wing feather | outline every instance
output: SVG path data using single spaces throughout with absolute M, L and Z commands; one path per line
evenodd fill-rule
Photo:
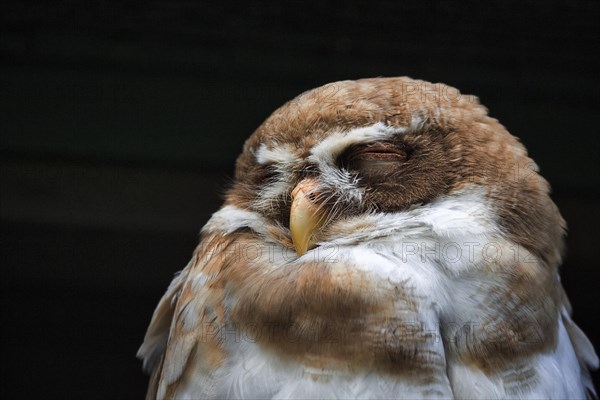
M 572 320 L 567 309 L 563 307 L 562 314 L 562 320 L 567 332 L 580 365 L 582 383 L 591 398 L 597 399 L 598 397 L 594 387 L 592 379 L 590 374 L 590 370 L 596 370 L 599 366 L 599 360 L 592 344 L 584 333 Z
M 144 359 L 144 369 L 153 374 L 146 399 L 157 399 L 170 398 L 177 394 L 180 387 L 192 375 L 190 371 L 204 370 L 209 371 L 223 361 L 224 357 L 218 341 L 213 334 L 222 324 L 222 313 L 219 309 L 221 289 L 212 284 L 212 280 L 223 267 L 224 258 L 220 256 L 220 252 L 225 251 L 234 239 L 232 235 L 221 235 L 213 234 L 202 239 L 190 262 L 174 279 L 160 302 L 154 314 L 143 343 L 138 352 L 138 357 Z
M 152 373 L 163 353 L 167 343 L 169 333 L 169 329 L 173 317 L 174 307 L 179 293 L 192 265 L 195 263 L 195 256 L 187 265 L 184 269 L 177 274 L 169 286 L 166 292 L 163 296 L 154 312 L 142 344 L 137 353 L 138 358 L 143 359 L 143 368 L 146 373 Z

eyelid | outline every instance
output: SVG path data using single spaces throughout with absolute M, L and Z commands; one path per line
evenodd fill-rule
M 367 159 L 363 158 L 364 159 L 359 159 L 353 162 L 353 169 L 367 172 L 373 169 L 384 167 L 388 167 L 397 164 L 399 160 L 397 159 L 368 158 Z
M 407 157 L 408 153 L 403 146 L 393 143 L 373 143 L 371 144 L 363 145 L 348 149 L 345 153 L 346 161 L 350 162 L 359 159 L 376 159 L 393 161 L 394 160 L 402 160 Z
M 377 148 L 373 149 L 367 149 L 360 151 L 356 153 L 351 156 L 352 158 L 357 157 L 371 159 L 385 159 L 389 160 L 398 159 L 405 159 L 406 153 L 402 151 L 394 151 L 384 150 Z
M 412 149 L 404 143 L 394 142 L 374 142 L 372 143 L 362 144 L 349 147 L 338 158 L 337 162 L 340 167 L 347 170 L 367 174 L 378 174 L 388 171 L 405 162 L 412 156 Z

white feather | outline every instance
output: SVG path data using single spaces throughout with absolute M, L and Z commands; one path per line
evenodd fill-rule
M 272 143 L 270 148 L 265 144 L 263 142 L 255 152 L 255 157 L 257 162 L 262 165 L 269 164 L 292 164 L 298 162 L 300 159 L 290 148 L 285 145 L 280 145 L 276 143 Z
M 210 384 L 223 389 L 213 392 L 211 398 L 241 399 L 362 399 L 389 398 L 406 399 L 423 398 L 428 389 L 434 395 L 430 398 L 452 397 L 448 380 L 433 383 L 425 387 L 402 381 L 389 376 L 367 371 L 354 373 L 310 367 L 284 360 L 276 356 L 249 340 L 233 340 L 231 336 L 227 342 L 227 350 L 231 354 L 231 358 L 225 367 L 227 374 L 218 373 L 216 385 Z M 182 387 L 177 398 L 200 398 L 208 394 L 205 389 L 199 388 L 197 384 L 192 383 L 186 387 Z
M 224 234 L 229 234 L 241 228 L 249 228 L 258 233 L 266 237 L 267 237 L 266 227 L 268 226 L 267 220 L 259 214 L 253 211 L 245 210 L 233 205 L 228 205 L 223 207 L 212 215 L 210 219 L 201 230 L 202 233 L 222 232 Z

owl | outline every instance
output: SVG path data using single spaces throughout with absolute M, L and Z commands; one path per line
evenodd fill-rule
M 596 394 L 588 371 L 599 366 L 592 344 L 570 318 L 571 309 L 559 278 L 565 223 L 548 194 L 550 188 L 520 142 L 487 113 L 476 97 L 464 95 L 452 87 L 401 77 L 335 82 L 302 94 L 280 107 L 248 138 L 236 163 L 235 177 L 223 204 L 201 230 L 201 240 L 188 265 L 175 277 L 157 307 L 138 355 L 151 375 L 147 398 L 291 399 L 332 398 L 585 398 Z

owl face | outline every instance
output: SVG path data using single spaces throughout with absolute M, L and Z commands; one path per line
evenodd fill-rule
M 548 185 L 537 173 L 537 166 L 527 155 L 524 147 L 495 120 L 487 116 L 486 111 L 473 96 L 465 96 L 446 86 L 401 78 L 381 79 L 336 82 L 306 93 L 284 105 L 260 126 L 246 143 L 237 163 L 235 183 L 228 194 L 226 203 L 263 215 L 274 230 L 280 230 L 280 242 L 290 245 L 288 237 L 299 254 L 338 235 L 348 235 L 357 233 L 340 231 L 339 224 L 381 213 L 395 213 L 425 206 L 437 200 L 458 196 L 468 189 L 476 188 L 482 192 L 497 224 L 517 243 L 550 263 L 559 263 L 562 241 L 562 218 L 547 195 Z

